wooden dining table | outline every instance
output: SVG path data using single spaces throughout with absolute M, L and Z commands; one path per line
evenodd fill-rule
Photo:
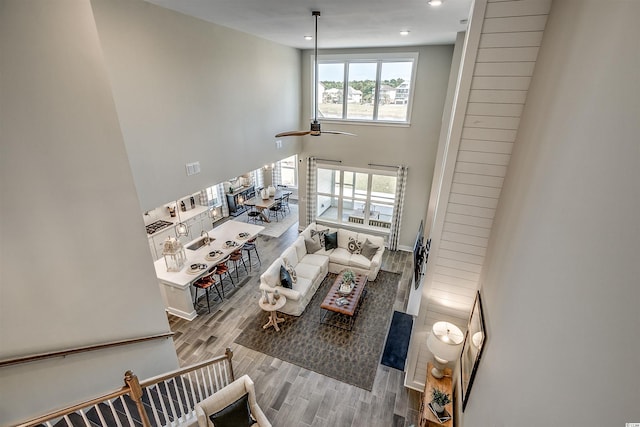
M 256 208 L 260 213 L 264 222 L 270 222 L 268 216 L 263 211 L 268 209 L 274 206 L 279 202 L 281 202 L 284 197 L 293 193 L 288 190 L 276 189 L 274 196 L 270 196 L 268 199 L 264 199 L 260 196 L 260 192 L 256 192 L 256 196 L 250 199 L 244 201 L 244 206 L 251 206 Z

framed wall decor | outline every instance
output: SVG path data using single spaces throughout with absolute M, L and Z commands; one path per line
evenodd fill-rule
M 471 312 L 460 358 L 461 375 L 462 409 L 463 413 L 467 404 L 473 382 L 483 350 L 486 339 L 486 335 L 483 310 L 481 300 L 480 292 L 478 290 Z

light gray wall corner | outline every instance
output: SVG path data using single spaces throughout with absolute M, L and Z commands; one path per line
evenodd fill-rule
M 277 149 L 274 135 L 282 130 L 297 129 L 300 106 L 300 51 L 150 4 L 141 0 L 114 1 L 108 0 L 91 0 L 114 98 L 142 211 L 154 208 L 167 202 L 297 153 L 301 149 L 299 141 L 283 139 L 282 149 Z M 201 174 L 186 176 L 185 165 L 197 161 L 201 164 Z
M 542 416 L 556 425 L 578 425 L 585 426 L 622 425 L 640 420 L 638 401 L 640 378 L 640 317 L 638 313 L 640 265 L 640 156 L 637 136 L 640 132 L 638 95 L 640 83 L 637 77 L 640 63 L 637 47 L 640 29 L 635 23 L 640 13 L 640 2 L 614 1 L 553 0 L 547 24 L 496 217 L 482 278 L 488 338 L 463 422 L 465 426 L 490 425 L 538 425 Z M 495 411 L 495 402 L 500 402 L 500 411 Z
M 5 359 L 169 332 L 169 326 L 153 269 L 135 187 L 91 7 L 88 1 L 61 2 L 12 0 L 3 2 L 0 17 L 0 49 L 3 67 L 0 76 L 2 139 L 0 146 L 0 224 L 0 359 Z M 19 365 L 0 368 L 0 414 L 4 425 L 109 391 L 120 386 L 125 369 L 132 369 L 142 376 L 152 376 L 178 367 L 173 340 L 161 340 L 148 343 Z

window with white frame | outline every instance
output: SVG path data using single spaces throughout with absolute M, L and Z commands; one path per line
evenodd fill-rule
M 264 168 L 260 168 L 250 172 L 250 175 L 253 183 L 256 189 L 262 189 L 264 186 Z
M 218 187 L 222 184 L 216 184 L 216 185 L 208 187 L 207 187 L 205 191 L 206 191 L 207 203 L 210 207 L 219 205 L 219 191 Z
M 397 176 L 393 173 L 386 173 L 382 171 L 360 170 L 328 167 L 324 165 L 317 168 L 317 220 L 340 223 L 349 223 L 382 231 L 390 229 L 395 206 L 396 186 Z
M 371 54 L 318 56 L 318 67 L 317 109 L 319 118 L 327 120 L 360 121 L 387 123 L 409 123 L 413 98 L 412 93 L 418 57 L 418 53 L 401 53 L 397 54 Z
M 297 176 L 298 178 L 298 164 L 297 155 L 294 155 L 287 158 L 283 159 L 278 162 L 280 169 L 280 174 L 281 180 L 280 184 L 285 185 L 289 187 L 298 187 Z

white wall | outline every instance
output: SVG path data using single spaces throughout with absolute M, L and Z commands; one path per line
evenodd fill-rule
M 342 160 L 342 165 L 364 168 L 368 168 L 370 163 L 389 165 L 405 165 L 409 167 L 405 202 L 400 239 L 400 246 L 412 248 L 420 221 L 425 217 L 432 178 L 453 52 L 453 45 L 437 45 L 400 48 L 345 50 L 320 50 L 319 55 L 376 52 L 418 52 L 419 56 L 411 121 L 411 126 L 407 127 L 351 124 L 347 126 L 332 123 L 323 125 L 323 129 L 341 130 L 356 133 L 357 137 L 325 135 L 318 137 L 304 137 L 300 178 L 300 201 L 303 205 L 306 200 L 306 158 L 310 156 L 327 159 Z M 302 130 L 308 127 L 312 116 L 311 107 L 311 91 L 302 90 Z M 302 61 L 302 75 L 303 87 L 310 87 L 312 62 L 310 58 L 312 51 L 304 51 Z
M 169 332 L 169 327 L 153 269 L 133 181 L 89 1 L 3 1 L 0 10 L 0 49 L 2 68 L 0 76 L 0 121 L 2 125 L 0 159 L 0 360 L 79 346 Z M 131 368 L 141 379 L 176 368 L 177 360 L 172 339 L 157 341 L 20 365 L 0 368 L 0 425 L 5 425 L 62 405 L 119 388 L 125 371 Z
M 640 335 L 640 281 L 640 146 L 638 142 L 640 109 L 640 53 L 638 49 L 640 5 L 637 1 L 554 0 L 498 209 L 482 281 L 488 339 L 468 404 L 459 426 L 531 426 L 543 424 L 562 426 L 619 426 L 640 421 Z
M 286 47 L 240 32 L 174 12 L 139 0 L 91 0 L 129 160 L 143 211 L 297 153 L 301 146 L 294 141 L 283 141 L 282 149 L 276 149 L 274 135 L 284 129 L 297 128 L 300 104 L 300 50 Z M 202 173 L 186 177 L 185 163 L 200 161 Z

